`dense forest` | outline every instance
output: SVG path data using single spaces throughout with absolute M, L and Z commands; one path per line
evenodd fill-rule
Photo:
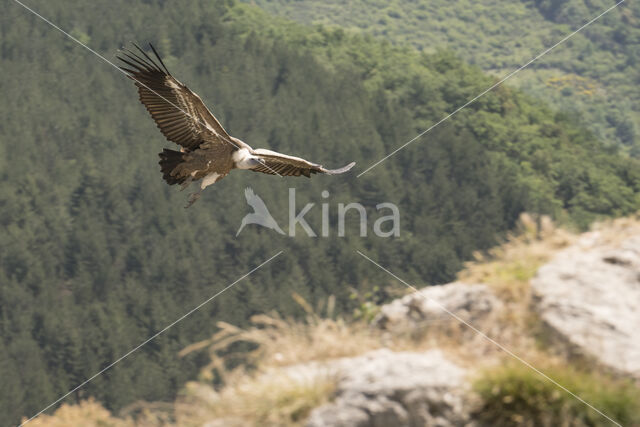
M 440 49 L 452 50 L 467 62 L 477 65 L 487 72 L 501 77 L 516 69 L 614 4 L 606 0 L 493 0 L 489 1 L 405 0 L 329 0 L 320 2 L 311 0 L 246 0 L 270 12 L 307 24 L 338 26 L 354 32 L 369 34 L 399 44 L 410 44 L 424 52 L 434 52 Z M 509 84 L 544 100 L 556 109 L 570 111 L 603 142 L 619 144 L 630 155 L 640 156 L 640 94 L 637 89 L 640 82 L 640 3 L 627 1 L 571 38 L 561 47 L 540 59 L 509 80 Z
M 300 314 L 290 297 L 293 291 L 312 303 L 335 294 L 339 312 L 349 313 L 353 308 L 352 292 L 363 294 L 390 281 L 353 252 L 358 248 L 415 284 L 436 284 L 450 280 L 474 251 L 486 249 L 514 225 L 521 211 L 548 213 L 560 221 L 583 228 L 598 217 L 631 213 L 640 208 L 640 169 L 637 161 L 621 155 L 615 145 L 606 146 L 574 119 L 508 86 L 501 86 L 359 179 L 355 175 L 496 81 L 451 52 L 424 52 L 337 29 L 310 28 L 269 16 L 258 8 L 230 1 L 199 0 L 186 3 L 151 1 L 75 2 L 73 9 L 61 1 L 32 0 L 31 7 L 110 60 L 130 40 L 155 43 L 173 75 L 199 94 L 230 132 L 251 144 L 302 156 L 332 167 L 356 160 L 355 173 L 338 177 L 282 178 L 237 171 L 205 191 L 201 200 L 190 209 L 183 209 L 187 195 L 161 181 L 156 153 L 169 146 L 139 103 L 133 84 L 123 74 L 16 4 L 8 4 L 0 19 L 1 103 L 0 148 L 0 413 L 6 423 L 36 412 L 282 249 L 283 254 L 68 398 L 94 397 L 115 411 L 137 400 L 170 400 L 185 381 L 194 376 L 203 361 L 197 355 L 179 359 L 177 351 L 212 334 L 219 320 L 242 326 L 251 314 L 277 309 L 282 314 Z M 282 227 L 287 225 L 289 187 L 296 189 L 298 211 L 307 203 L 317 204 L 307 217 L 314 228 L 320 229 L 321 203 L 329 204 L 331 236 L 313 239 L 300 231 L 294 238 L 250 225 L 236 238 L 241 218 L 250 211 L 243 197 L 248 185 L 260 195 Z M 353 215 L 344 237 L 338 237 L 335 226 L 338 203 L 361 202 L 374 222 L 377 203 L 394 202 L 401 212 L 401 232 L 397 238 L 361 237 Z

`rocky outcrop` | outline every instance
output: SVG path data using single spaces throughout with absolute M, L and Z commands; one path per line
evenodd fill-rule
M 416 328 L 439 322 L 459 322 L 452 314 L 471 324 L 477 325 L 489 315 L 496 312 L 504 305 L 487 286 L 477 284 L 471 285 L 459 282 L 455 282 L 446 285 L 426 287 L 419 292 L 412 293 L 383 306 L 374 320 L 374 324 L 378 327 L 389 330 L 408 329 Z
M 589 357 L 612 370 L 640 380 L 640 233 L 636 230 L 621 230 L 613 240 L 598 230 L 582 235 L 576 244 L 556 255 L 552 261 L 542 267 L 532 281 L 533 307 L 547 327 L 553 332 L 552 336 L 559 337 L 558 343 L 567 344 L 569 350 Z
M 359 357 L 342 359 L 331 363 L 331 370 L 338 377 L 335 401 L 313 411 L 306 427 L 333 427 L 440 426 L 444 427 L 471 425 L 469 384 L 466 380 L 466 371 L 445 358 L 440 351 L 434 350 L 424 353 L 395 352 L 384 349 L 371 352 Z M 383 306 L 374 320 L 374 326 L 392 332 L 417 330 L 435 324 L 439 327 L 444 323 L 460 324 L 452 315 L 472 324 L 477 325 L 504 307 L 503 303 L 485 285 L 473 285 L 458 282 L 450 284 L 425 288 Z
M 337 427 L 438 426 L 442 427 L 470 425 L 469 405 L 467 401 L 467 386 L 465 380 L 465 370 L 446 359 L 440 351 L 433 350 L 425 353 L 393 352 L 383 349 L 374 351 L 358 357 L 342 359 L 331 363 L 337 374 L 337 383 L 336 396 L 333 402 L 315 409 L 307 422 L 307 427 Z

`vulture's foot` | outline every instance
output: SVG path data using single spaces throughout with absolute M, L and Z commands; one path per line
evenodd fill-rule
M 198 193 L 194 193 L 190 194 L 187 204 L 185 207 L 185 209 L 190 207 L 191 206 L 200 198 L 201 194 L 200 192 L 196 192 Z

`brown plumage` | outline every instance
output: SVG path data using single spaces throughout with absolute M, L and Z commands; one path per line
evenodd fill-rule
M 193 181 L 202 180 L 199 191 L 225 177 L 232 169 L 246 169 L 264 173 L 285 176 L 310 176 L 315 173 L 332 174 L 344 173 L 353 167 L 354 162 L 340 169 L 330 170 L 301 158 L 287 155 L 264 149 L 254 149 L 239 139 L 230 136 L 197 95 L 173 77 L 152 45 L 150 45 L 156 60 L 152 58 L 134 43 L 138 53 L 128 49 L 121 50 L 117 58 L 125 64 L 121 68 L 134 82 L 138 89 L 140 100 L 149 112 L 157 126 L 166 138 L 182 147 L 180 151 L 165 149 L 159 154 L 162 176 L 169 185 L 180 184 L 185 188 Z M 199 197 L 200 191 L 191 195 L 188 206 L 192 205 Z

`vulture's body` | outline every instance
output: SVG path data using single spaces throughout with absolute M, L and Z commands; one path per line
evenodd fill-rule
M 127 65 L 121 67 L 134 82 L 138 89 L 140 99 L 166 138 L 182 147 L 179 151 L 165 149 L 159 154 L 161 170 L 165 181 L 170 185 L 179 184 L 185 187 L 194 181 L 200 181 L 200 191 L 191 195 L 187 208 L 198 199 L 201 190 L 225 177 L 233 169 L 244 169 L 283 176 L 310 176 L 315 173 L 330 174 L 339 174 L 348 171 L 356 163 L 352 163 L 340 169 L 330 170 L 301 158 L 287 155 L 264 149 L 254 149 L 239 139 L 230 136 L 198 96 L 171 75 L 151 44 L 158 63 L 137 46 L 140 55 L 128 50 L 122 50 L 118 58 Z

